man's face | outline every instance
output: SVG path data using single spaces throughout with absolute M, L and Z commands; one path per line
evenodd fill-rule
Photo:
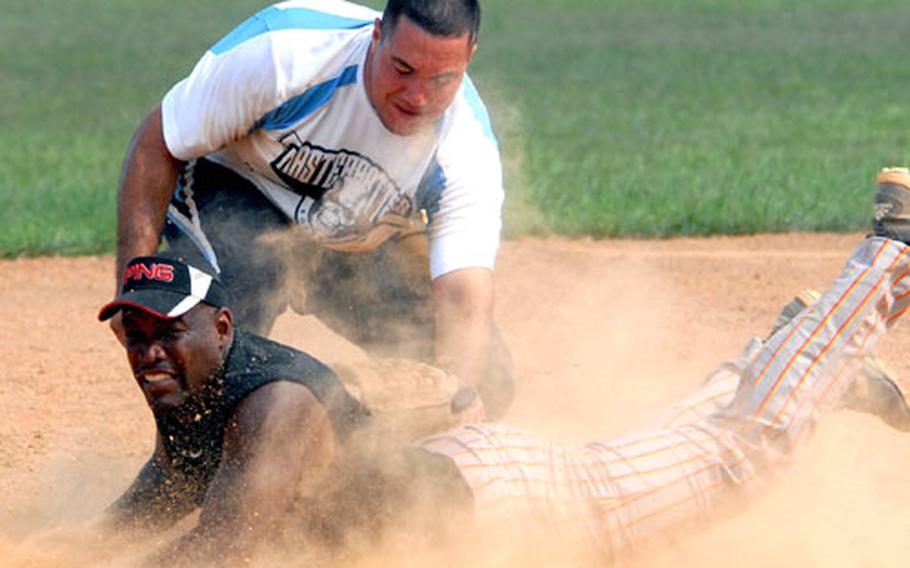
M 373 39 L 364 72 L 366 92 L 371 103 L 385 127 L 397 135 L 411 135 L 439 119 L 449 106 L 457 92 L 477 45 L 470 42 L 468 33 L 455 37 L 435 36 L 423 30 L 405 16 L 400 16 L 390 37 L 382 37 L 379 20 L 374 24 Z
M 230 343 L 232 324 L 230 311 L 201 304 L 180 317 L 172 319 L 161 318 L 138 309 L 124 309 L 122 318 L 128 358 L 135 377 L 150 407 L 156 414 L 166 412 L 180 405 L 190 396 L 200 391 L 221 366 L 226 349 Z

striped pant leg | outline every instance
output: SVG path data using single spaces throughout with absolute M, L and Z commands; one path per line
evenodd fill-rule
M 539 443 L 505 428 L 476 427 L 453 431 L 428 441 L 427 449 L 450 456 L 474 492 L 479 512 L 504 504 L 516 514 L 531 513 L 583 527 L 601 553 L 609 557 L 657 537 L 692 529 L 712 518 L 723 501 L 762 486 L 763 482 L 807 434 L 820 414 L 834 405 L 854 374 L 851 370 L 910 303 L 910 266 L 906 245 L 873 237 L 858 248 L 829 292 L 764 344 L 744 369 L 732 403 L 705 417 L 688 422 L 681 419 L 668 421 L 672 426 L 613 441 L 594 443 L 577 450 Z
M 910 262 L 907 245 L 875 236 L 865 240 L 856 250 L 831 288 L 812 305 L 771 338 L 750 366 L 731 404 L 715 418 L 718 423 L 732 423 L 749 442 L 786 455 L 806 436 L 820 415 L 834 407 L 852 381 L 863 358 L 870 353 L 879 338 L 910 306 Z
M 423 440 L 421 444 L 424 449 L 448 457 L 454 463 L 473 494 L 474 514 L 479 538 L 489 535 L 512 548 L 527 550 L 551 547 L 567 550 L 566 544 L 583 542 L 583 546 L 568 547 L 585 552 L 590 549 L 590 544 L 583 541 L 589 538 L 586 496 L 578 493 L 580 472 L 571 465 L 577 461 L 573 456 L 586 454 L 585 450 L 548 443 L 528 433 L 500 424 L 488 423 L 462 426 Z
M 669 428 L 622 440 L 589 446 L 604 461 L 599 476 L 608 482 L 595 496 L 602 512 L 602 531 L 611 552 L 644 542 L 655 536 L 692 529 L 712 518 L 724 500 L 760 489 L 782 463 L 786 462 L 799 442 L 806 440 L 819 416 L 836 405 L 856 374 L 857 367 L 881 335 L 910 306 L 910 254 L 903 243 L 872 237 L 858 247 L 829 291 L 813 305 L 766 341 L 743 369 L 740 383 L 730 404 L 703 419 L 687 423 L 678 421 Z
M 722 364 L 704 380 L 697 390 L 658 413 L 656 417 L 649 422 L 650 426 L 655 429 L 671 428 L 677 425 L 690 423 L 703 419 L 727 406 L 733 399 L 745 370 L 757 355 L 763 344 L 763 340 L 759 338 L 752 338 L 738 357 Z

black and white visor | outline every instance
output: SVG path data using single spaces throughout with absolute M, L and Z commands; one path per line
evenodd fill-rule
M 226 307 L 228 303 L 228 293 L 220 281 L 203 271 L 174 259 L 149 256 L 151 257 L 137 257 L 130 262 L 124 272 L 121 292 L 117 298 L 103 307 L 98 314 L 98 319 L 103 321 L 113 316 L 120 310 L 127 307 L 138 308 L 161 318 L 170 319 L 182 316 L 201 302 L 217 307 Z

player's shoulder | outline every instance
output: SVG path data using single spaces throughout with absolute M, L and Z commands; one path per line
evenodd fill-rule
M 269 31 L 292 30 L 331 30 L 335 31 L 362 28 L 370 25 L 382 14 L 373 9 L 340 0 L 290 0 L 267 7 L 252 17 L 258 25 L 266 27 Z
M 260 43 L 263 38 L 274 40 L 280 37 L 294 37 L 292 44 L 296 50 L 305 49 L 332 49 L 332 45 L 340 45 L 345 43 L 347 36 L 356 36 L 369 27 L 380 13 L 372 9 L 339 0 L 292 0 L 271 5 L 254 14 L 227 34 L 211 47 L 210 51 L 217 56 L 241 46 Z M 307 38 L 312 42 L 311 48 L 306 48 Z M 275 42 L 273 46 L 279 46 L 286 42 Z M 331 37 L 332 41 L 327 41 L 327 36 Z
M 290 379 L 277 378 L 278 380 L 265 384 L 256 389 L 244 398 L 242 404 L 249 403 L 278 408 L 297 408 L 301 403 L 305 403 L 315 399 L 312 391 L 306 384 Z
M 253 370 L 260 372 L 269 371 L 268 375 L 292 374 L 302 377 L 310 377 L 320 375 L 329 375 L 334 376 L 334 372 L 324 363 L 310 354 L 283 343 L 268 338 L 260 335 L 237 329 L 235 333 L 235 341 L 231 356 L 231 364 L 228 370 L 229 375 L 240 374 L 247 374 Z M 293 378 L 289 376 L 283 378 Z
M 462 84 L 445 118 L 443 129 L 443 138 L 452 143 L 466 142 L 474 145 L 479 140 L 492 144 L 495 148 L 499 145 L 493 127 L 493 123 L 486 105 L 471 78 L 466 74 L 463 79 Z
M 321 415 L 325 414 L 325 408 L 307 385 L 295 381 L 283 380 L 278 380 L 261 386 L 250 393 L 240 401 L 233 413 L 234 421 L 244 429 L 254 428 L 258 425 L 271 424 L 280 424 L 286 421 L 295 421 L 305 420 L 315 413 Z
M 343 0 L 288 0 L 274 4 L 262 12 L 269 11 L 271 7 L 274 12 L 287 15 L 296 13 L 300 18 L 301 23 L 308 23 L 313 26 L 321 17 L 332 16 L 349 19 L 357 22 L 366 20 L 371 22 L 382 14 L 378 10 Z

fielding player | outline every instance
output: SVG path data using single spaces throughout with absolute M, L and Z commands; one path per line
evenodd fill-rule
M 222 38 L 203 55 L 189 75 L 172 87 L 137 130 L 125 158 L 118 203 L 117 275 L 131 258 L 155 254 L 163 233 L 170 247 L 198 265 L 212 265 L 234 297 L 234 318 L 240 327 L 265 336 L 287 306 L 319 317 L 326 325 L 374 355 L 404 357 L 439 365 L 477 387 L 490 419 L 501 417 L 512 399 L 511 359 L 493 325 L 493 266 L 499 243 L 503 189 L 499 150 L 486 109 L 465 72 L 477 48 L 481 12 L 476 0 L 390 0 L 383 13 L 338 0 L 293 0 L 265 8 Z
M 624 438 L 571 447 L 554 445 L 501 425 L 466 425 L 427 438 L 414 448 L 362 449 L 357 444 L 369 430 L 367 414 L 341 387 L 331 371 L 304 354 L 235 329 L 219 282 L 194 268 L 163 258 L 138 258 L 129 265 L 121 296 L 101 310 L 102 319 L 122 310 L 129 362 L 154 414 L 158 430 L 158 447 L 133 484 L 108 512 L 109 526 L 165 528 L 198 507 L 202 509 L 196 526 L 160 553 L 156 561 L 193 563 L 248 558 L 258 544 L 286 526 L 315 527 L 342 544 L 360 529 L 372 535 L 388 524 L 403 523 L 410 529 L 465 531 L 468 522 L 514 528 L 531 543 L 566 539 L 607 560 L 650 540 L 700 525 L 727 504 L 761 487 L 811 434 L 819 417 L 837 405 L 878 338 L 910 307 L 910 175 L 906 169 L 888 169 L 880 173 L 873 234 L 855 250 L 831 288 L 762 341 L 754 340 L 739 358 L 721 367 L 696 393 L 673 407 L 652 429 Z M 906 401 L 899 401 L 906 420 Z

